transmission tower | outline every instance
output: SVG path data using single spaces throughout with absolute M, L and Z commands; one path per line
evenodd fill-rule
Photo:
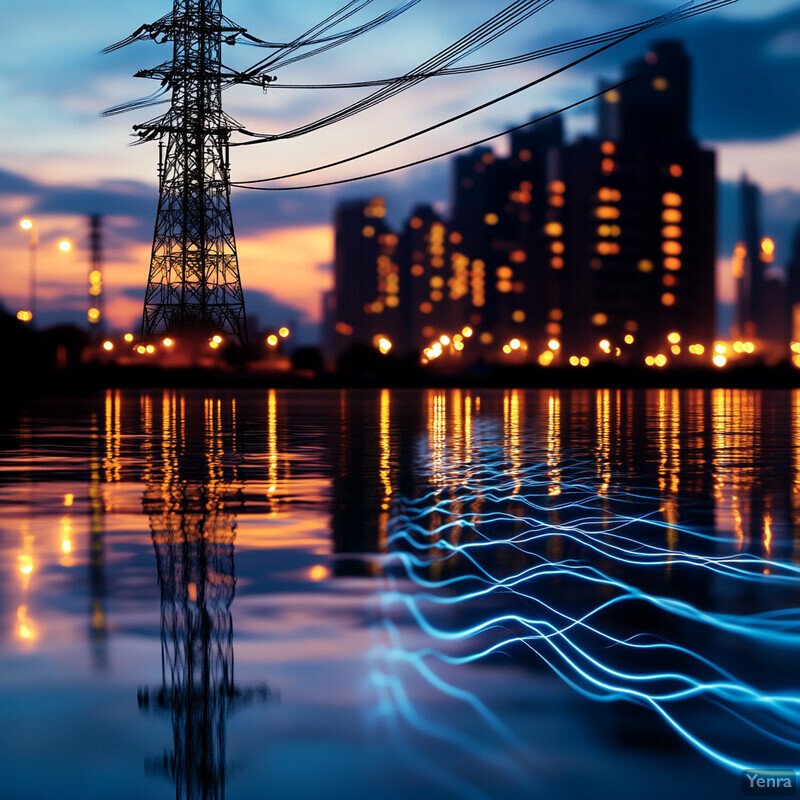
M 121 44 L 145 38 L 173 44 L 173 59 L 155 68 L 141 71 L 135 76 L 159 79 L 171 92 L 170 108 L 164 115 L 134 128 L 143 141 L 159 140 L 159 199 L 148 279 L 144 302 L 142 334 L 145 339 L 160 335 L 203 335 L 226 334 L 240 344 L 247 338 L 244 297 L 241 284 L 230 203 L 229 140 L 231 132 L 242 128 L 222 110 L 223 66 L 221 59 L 222 43 L 233 43 L 237 35 L 245 32 L 222 15 L 221 0 L 174 0 L 172 13 L 153 24 L 144 26 Z
M 225 797 L 227 721 L 233 713 L 250 705 L 275 701 L 278 697 L 266 684 L 242 688 L 234 682 L 233 620 L 231 610 L 236 584 L 234 561 L 236 518 L 234 509 L 242 506 L 241 492 L 224 482 L 215 441 L 206 441 L 209 472 L 204 476 L 199 468 L 198 451 L 189 449 L 178 427 L 184 420 L 177 408 L 166 419 L 164 475 L 162 481 L 149 483 L 143 498 L 143 509 L 149 516 L 161 597 L 161 686 L 139 688 L 137 698 L 140 709 L 166 715 L 172 722 L 172 751 L 146 761 L 147 770 L 174 780 L 176 800 L 218 800 Z M 186 452 L 184 461 L 177 455 Z

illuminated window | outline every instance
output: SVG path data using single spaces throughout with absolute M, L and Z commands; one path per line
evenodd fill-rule
M 612 173 L 616 169 L 616 164 L 614 160 L 610 158 L 604 158 L 601 162 L 601 168 L 604 174 L 608 175 Z
M 374 226 L 365 226 L 362 230 L 362 234 L 365 238 L 369 238 L 374 237 L 376 232 Z
M 616 147 L 614 143 L 610 141 L 604 141 L 601 145 L 601 152 L 605 155 L 614 155 L 616 151 Z
M 682 228 L 677 225 L 668 225 L 661 229 L 663 230 L 661 231 L 663 238 L 668 238 L 676 239 L 682 237 Z
M 662 77 L 656 77 L 652 82 L 652 86 L 654 90 L 661 92 L 666 91 L 669 87 L 669 83 L 666 78 Z
M 506 280 L 510 280 L 513 276 L 513 271 L 510 267 L 506 266 L 500 266 L 496 271 L 496 275 L 499 279 Z
M 645 273 L 649 273 L 653 271 L 654 265 L 652 261 L 647 259 L 643 259 L 638 262 L 637 267 L 640 272 Z
M 418 217 L 413 217 L 409 222 L 409 226 L 413 229 L 417 230 L 422 228 L 424 223 L 422 219 Z
M 680 210 L 673 208 L 668 208 L 663 211 L 662 216 L 662 220 L 666 223 L 674 224 L 682 222 L 683 218 L 683 214 Z
M 519 154 L 520 161 L 526 162 L 530 161 L 532 157 L 531 151 L 527 149 L 522 149 Z
M 665 269 L 672 271 L 677 271 L 681 269 L 682 263 L 680 259 L 676 257 L 669 257 L 665 258 L 663 264 Z
M 559 180 L 557 180 L 550 183 L 548 187 L 549 192 L 556 194 L 564 194 L 566 190 L 566 186 L 564 182 Z
M 610 104 L 615 104 L 619 103 L 621 98 L 618 90 L 613 89 L 605 93 L 604 97 L 606 101 Z
M 496 285 L 497 291 L 501 293 L 510 293 L 512 290 L 512 283 L 507 280 L 499 280 Z
M 499 216 L 495 213 L 489 213 L 485 215 L 484 220 L 485 224 L 490 225 L 488 226 L 493 226 L 497 225 L 499 221 Z
M 421 303 L 419 308 L 420 312 L 424 314 L 428 314 L 432 312 L 433 308 L 432 304 L 426 300 L 425 302 Z
M 521 250 L 516 250 L 511 253 L 509 257 L 512 263 L 518 264 L 523 263 L 526 259 L 526 255 L 525 251 Z
M 662 293 L 661 301 L 664 306 L 669 307 L 674 306 L 676 302 L 676 296 L 672 293 L 668 292 L 663 294 Z
M 559 237 L 563 235 L 564 230 L 562 224 L 558 222 L 550 222 L 545 225 L 544 230 L 545 234 L 551 237 Z
M 596 326 L 605 326 L 608 322 L 608 317 L 605 313 L 599 312 L 593 315 L 591 319 L 592 324 Z
M 674 192 L 667 192 L 662 195 L 662 202 L 664 206 L 671 207 L 680 207 L 682 204 L 682 196 Z
M 555 241 L 550 244 L 550 249 L 552 253 L 559 255 L 563 254 L 565 251 L 565 245 L 561 242 Z
M 521 323 L 525 321 L 526 317 L 524 311 L 520 310 L 515 310 L 512 315 L 512 320 L 517 323 Z
M 619 190 L 607 187 L 603 187 L 598 190 L 598 199 L 604 203 L 619 202 L 621 198 L 621 193 Z
M 461 243 L 463 239 L 462 235 L 458 232 L 452 232 L 449 238 L 451 243 L 456 245 Z
M 423 275 L 425 271 L 423 266 L 419 264 L 414 264 L 411 269 L 411 275 L 418 277 Z
M 565 206 L 565 200 L 563 196 L 559 195 L 551 195 L 549 198 L 549 204 L 553 207 L 560 208 Z
M 670 175 L 675 178 L 679 178 L 683 176 L 683 168 L 678 164 L 672 164 L 669 168 Z
M 440 276 L 435 276 L 430 279 L 430 286 L 434 288 L 442 288 L 444 285 L 444 279 Z
M 681 243 L 674 241 L 666 241 L 662 243 L 662 252 L 669 256 L 677 256 L 681 254 L 683 249 Z
M 597 218 L 606 220 L 619 219 L 620 215 L 620 211 L 618 208 L 611 206 L 601 206 L 596 208 L 594 213 Z
M 565 262 L 563 258 L 559 257 L 553 257 L 550 262 L 551 268 L 558 270 L 563 269 Z
M 676 277 L 672 273 L 668 273 L 663 276 L 662 282 L 664 286 L 669 287 L 675 287 L 677 283 Z
M 563 310 L 556 308 L 550 310 L 548 315 L 551 320 L 559 321 L 563 319 Z

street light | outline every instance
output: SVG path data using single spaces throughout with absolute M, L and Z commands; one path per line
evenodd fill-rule
M 32 323 L 36 315 L 36 260 L 38 244 L 38 233 L 33 219 L 26 217 L 19 221 L 19 227 L 24 231 L 29 233 L 29 307 L 26 317 L 23 321 Z

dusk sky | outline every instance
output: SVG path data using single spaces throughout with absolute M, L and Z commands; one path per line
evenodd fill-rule
M 157 145 L 129 147 L 131 126 L 160 114 L 164 106 L 103 119 L 104 108 L 151 93 L 158 83 L 132 78 L 134 71 L 162 63 L 171 57 L 171 45 L 137 44 L 103 57 L 98 51 L 171 10 L 171 0 L 142 0 L 133 4 L 80 0 L 67 4 L 53 0 L 33 0 L 5 16 L 0 32 L 0 98 L 5 112 L 0 116 L 0 229 L 3 243 L 0 300 L 9 312 L 27 306 L 27 235 L 17 227 L 21 216 L 35 218 L 39 231 L 40 322 L 86 320 L 87 213 L 106 214 L 106 296 L 108 324 L 115 329 L 134 329 L 139 323 L 157 200 Z M 744 170 L 765 190 L 764 227 L 778 242 L 778 265 L 788 259 L 791 230 L 800 219 L 800 11 L 796 0 L 742 0 L 726 8 L 634 38 L 536 88 L 410 143 L 308 178 L 331 180 L 359 175 L 444 151 L 523 122 L 538 111 L 562 107 L 594 93 L 598 77 L 617 78 L 623 62 L 645 51 L 656 39 L 677 38 L 685 42 L 694 64 L 694 132 L 699 140 L 717 151 L 723 214 L 720 242 L 720 300 L 731 300 L 728 259 L 736 240 L 734 183 Z M 234 190 L 232 203 L 248 310 L 266 326 L 296 322 L 309 339 L 320 316 L 320 293 L 331 285 L 333 207 L 340 199 L 386 195 L 393 223 L 399 224 L 415 202 L 430 202 L 447 212 L 450 159 L 445 159 L 384 178 L 329 189 L 274 193 Z M 512 68 L 432 79 L 363 114 L 301 138 L 232 149 L 233 180 L 247 180 L 312 167 L 392 140 L 529 82 L 576 57 L 568 54 Z M 348 44 L 277 72 L 281 83 L 349 81 L 395 76 L 411 69 L 508 4 L 506 0 L 423 0 L 402 16 Z M 556 0 L 510 34 L 468 58 L 467 64 L 508 56 L 639 21 L 678 5 L 660 0 Z M 366 89 L 319 91 L 240 87 L 225 95 L 225 109 L 252 131 L 280 132 L 318 118 L 370 92 Z M 226 0 L 223 12 L 261 39 L 289 41 L 339 7 L 324 0 L 290 3 Z M 565 118 L 570 137 L 593 131 L 594 103 L 569 112 Z M 263 58 L 265 51 L 238 45 L 225 51 L 229 64 L 243 68 Z M 390 0 L 377 0 L 344 28 L 376 16 L 396 4 Z M 74 240 L 75 248 L 63 255 L 55 245 L 62 236 Z

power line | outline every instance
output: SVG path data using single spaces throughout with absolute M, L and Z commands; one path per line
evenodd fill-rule
M 365 175 L 333 181 L 310 185 L 297 186 L 263 187 L 250 185 L 246 182 L 232 182 L 230 186 L 239 188 L 257 191 L 285 191 L 314 189 L 345 184 L 382 176 L 443 158 L 488 142 L 561 114 L 597 98 L 612 90 L 617 89 L 641 77 L 638 75 L 606 88 L 601 91 L 523 124 L 515 126 L 506 130 L 441 153 L 401 165 Z
M 351 162 L 382 151 L 406 142 L 485 109 L 491 106 L 529 89 L 557 75 L 566 71 L 633 36 L 640 31 L 636 31 L 627 34 L 553 71 L 509 92 L 485 102 L 454 116 L 390 142 L 355 155 L 340 160 L 316 167 L 270 178 L 237 182 L 236 186 L 246 186 L 252 184 L 286 179 L 319 171 Z
M 511 4 L 413 70 L 408 74 L 418 74 L 452 64 L 509 31 L 534 14 L 551 4 L 555 0 L 515 0 Z M 340 121 L 376 105 L 421 82 L 424 77 L 398 82 L 377 91 L 327 116 L 310 123 L 280 134 L 262 134 L 244 130 L 243 134 L 253 137 L 251 141 L 237 142 L 231 146 L 246 146 L 263 142 L 296 137 Z
M 317 84 L 302 84 L 270 83 L 269 89 L 294 89 L 303 90 L 342 89 L 359 88 L 388 85 L 397 81 L 405 81 L 421 77 L 426 78 L 458 75 L 491 70 L 521 64 L 608 41 L 632 31 L 640 32 L 646 29 L 651 30 L 660 26 L 687 19 L 736 2 L 738 0 L 708 0 L 701 5 L 677 12 L 674 19 L 658 23 L 654 23 L 659 17 L 607 31 L 603 33 L 580 38 L 510 57 L 468 66 L 450 67 L 423 74 L 413 74 L 363 81 Z

